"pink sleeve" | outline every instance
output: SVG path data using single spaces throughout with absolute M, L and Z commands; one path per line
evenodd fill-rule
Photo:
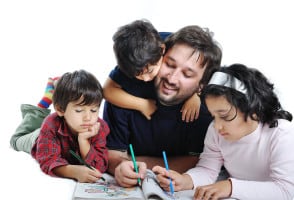
M 271 160 L 270 163 L 269 180 L 259 181 L 249 181 L 231 178 L 232 184 L 232 197 L 240 199 L 244 199 L 275 200 L 294 200 L 294 156 L 293 152 L 294 138 L 294 130 L 293 126 L 286 128 L 279 124 L 279 128 L 277 128 L 277 133 L 273 135 L 270 139 L 270 149 L 268 153 Z
M 217 133 L 216 133 L 214 128 L 213 127 L 213 122 L 209 125 L 204 143 L 204 149 L 200 156 L 200 159 L 195 168 L 193 168 L 187 171 L 186 174 L 190 175 L 193 181 L 194 187 L 210 184 L 214 183 L 216 180 L 223 164 L 223 160 L 221 152 L 219 148 L 218 141 Z

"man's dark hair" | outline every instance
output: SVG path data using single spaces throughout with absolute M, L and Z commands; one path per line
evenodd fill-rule
M 222 51 L 220 47 L 217 42 L 213 40 L 213 33 L 208 30 L 210 29 L 204 29 L 196 25 L 191 26 L 187 26 L 172 34 L 168 37 L 165 42 L 166 48 L 166 53 L 176 44 L 185 44 L 189 46 L 199 52 L 203 55 L 202 67 L 206 67 L 205 71 L 199 85 L 200 86 L 199 91 L 203 85 L 206 85 L 213 72 L 220 68 L 222 56 Z

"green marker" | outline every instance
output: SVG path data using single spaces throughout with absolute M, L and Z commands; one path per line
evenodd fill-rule
M 138 167 L 136 162 L 134 152 L 132 146 L 132 144 L 130 144 L 129 147 L 130 147 L 130 151 L 133 163 L 134 167 L 136 173 L 140 173 L 138 171 Z M 142 179 L 138 178 L 138 183 L 141 187 L 141 180 Z
M 80 163 L 81 164 L 85 165 L 86 166 L 90 169 L 94 170 L 94 168 L 87 163 L 77 154 L 73 151 L 71 150 L 69 150 L 70 154 L 72 154 Z M 101 177 L 101 180 L 105 181 L 105 178 Z

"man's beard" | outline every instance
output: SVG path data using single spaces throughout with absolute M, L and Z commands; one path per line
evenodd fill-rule
M 155 81 L 155 87 L 157 95 L 159 101 L 162 105 L 171 106 L 176 105 L 182 103 L 192 96 L 194 93 L 194 91 L 190 91 L 189 93 L 185 93 L 181 95 L 179 92 L 180 90 L 179 88 L 175 87 L 175 92 L 171 95 L 165 94 L 161 92 L 161 88 L 159 87 L 163 87 L 164 83 L 168 83 L 168 82 L 165 78 L 161 78 L 160 80 Z

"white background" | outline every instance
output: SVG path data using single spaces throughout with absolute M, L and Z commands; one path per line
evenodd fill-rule
M 98 77 L 99 81 L 103 84 L 109 72 L 116 65 L 112 49 L 112 36 L 118 27 L 142 18 L 149 19 L 159 31 L 175 31 L 184 26 L 194 24 L 209 28 L 213 32 L 217 41 L 221 44 L 223 51 L 223 65 L 228 65 L 236 62 L 260 69 L 275 84 L 276 90 L 285 109 L 294 113 L 292 81 L 293 60 L 294 34 L 293 22 L 294 16 L 293 7 L 290 0 L 265 1 L 257 0 L 248 1 L 228 0 L 183 0 L 179 1 L 149 0 L 119 0 L 71 1 L 55 0 L 46 1 L 40 0 L 8 0 L 0 2 L 0 64 L 1 74 L 0 78 L 1 92 L 0 104 L 1 108 L 1 138 L 0 143 L 1 162 L 0 166 L 1 192 L 1 200 L 5 195 L 9 199 L 70 199 L 73 192 L 74 182 L 70 180 L 49 177 L 41 172 L 37 164 L 30 155 L 12 150 L 9 146 L 9 139 L 22 119 L 19 108 L 22 103 L 37 104 L 43 94 L 45 85 L 48 77 L 59 76 L 65 72 L 83 69 L 90 71 Z

